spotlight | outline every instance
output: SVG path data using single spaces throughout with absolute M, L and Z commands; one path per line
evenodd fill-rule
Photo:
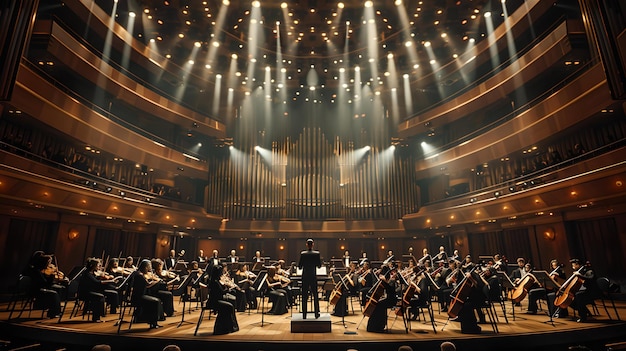
M 121 191 L 120 189 L 119 194 L 121 196 L 125 196 L 125 191 Z
M 515 186 L 511 186 L 510 185 L 509 190 L 511 193 L 516 191 L 516 187 Z
M 112 188 L 108 186 L 108 188 L 107 186 L 105 190 L 108 194 L 109 193 L 112 191 Z
M 470 199 L 470 203 L 475 203 L 477 200 L 477 198 L 475 197 L 471 198 Z
M 499 198 L 497 197 L 501 196 L 501 192 L 500 191 L 496 191 L 495 193 L 494 191 L 494 197 Z

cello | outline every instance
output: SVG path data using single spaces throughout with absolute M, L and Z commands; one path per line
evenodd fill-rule
M 364 316 L 370 317 L 374 311 L 378 303 L 383 296 L 385 292 L 385 285 L 382 284 L 383 280 L 379 278 L 375 285 L 370 290 L 370 296 L 363 310 Z M 384 275 L 386 280 L 392 272 L 398 268 L 395 267 L 388 270 Z
M 556 297 L 554 303 L 554 305 L 562 309 L 566 309 L 571 304 L 575 297 L 576 292 L 581 288 L 584 283 L 584 278 L 580 274 L 582 270 L 587 266 L 583 265 L 576 271 L 564 282 L 556 293 Z
M 451 294 L 451 300 L 448 311 L 448 316 L 451 318 L 456 318 L 463 307 L 471 292 L 473 288 L 477 283 L 471 275 L 478 266 L 479 265 L 475 265 L 472 270 L 468 272 L 462 281 L 457 285 L 456 290 L 457 290 L 456 295 L 453 295 L 454 291 Z
M 348 288 L 347 284 L 354 286 L 354 281 L 350 278 L 351 270 L 342 277 L 336 284 L 329 297 L 329 304 L 333 305 L 333 306 L 337 304 L 342 297 L 344 288 Z
M 524 276 L 518 283 L 514 290 L 512 290 L 510 294 L 510 298 L 514 303 L 518 303 L 524 299 L 533 285 L 537 282 L 536 278 L 532 273 L 528 272 Z

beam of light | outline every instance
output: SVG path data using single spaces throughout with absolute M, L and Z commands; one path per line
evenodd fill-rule
M 399 108 L 398 95 L 397 88 L 392 88 L 391 91 L 391 107 L 392 121 L 393 125 L 396 125 L 400 123 L 400 113 Z M 410 109 L 408 112 L 410 113 Z
M 504 25 L 506 29 L 507 48 L 509 57 L 511 64 L 512 72 L 519 72 L 520 68 L 520 63 L 518 59 L 517 51 L 514 38 L 511 29 L 511 22 L 508 15 L 508 12 L 505 1 L 501 1 L 504 18 Z M 516 100 L 522 102 L 528 101 L 527 96 L 524 89 L 516 89 L 515 92 Z M 513 75 L 513 79 L 518 85 L 523 78 L 516 74 L 517 75 Z M 513 105 L 515 105 L 515 100 L 511 101 L 513 111 L 518 107 Z
M 411 116 L 413 109 L 412 92 L 411 90 L 409 76 L 408 74 L 404 74 L 403 77 L 403 84 L 404 98 L 406 114 Z
M 353 109 L 356 114 L 360 113 L 361 109 L 360 110 L 361 104 L 361 95 L 360 97 L 361 89 L 361 71 L 359 66 L 354 67 L 355 74 L 354 72 L 354 77 L 353 92 L 354 94 L 352 98 L 354 102 L 354 106 Z
M 487 30 L 487 38 L 489 46 L 489 50 L 491 58 L 492 68 L 493 70 L 499 69 L 500 64 L 501 64 L 498 53 L 498 48 L 496 44 L 496 38 L 494 34 L 494 29 L 493 20 L 491 16 L 491 12 L 485 12 L 484 17 Z
M 110 58 L 112 48 L 112 44 L 113 32 L 116 24 L 115 19 L 117 16 L 117 1 L 115 1 L 107 25 L 107 33 L 105 37 L 104 46 L 102 52 L 100 67 L 100 71 L 106 71 Z M 94 102 L 97 104 L 105 104 L 105 100 L 104 89 L 97 89 L 96 93 L 94 97 Z M 98 75 L 98 86 L 105 86 L 106 77 L 105 75 Z M 111 106 L 111 101 L 108 105 Z M 110 107 L 109 110 L 110 113 Z
M 215 78 L 215 85 L 213 93 L 213 99 L 212 114 L 214 115 L 218 115 L 219 111 L 220 102 L 220 98 L 222 82 L 222 76 L 221 74 L 217 74 Z
M 284 27 L 287 33 L 290 33 L 290 28 L 294 28 L 293 20 L 291 16 L 289 16 L 289 11 L 287 2 L 283 2 L 281 5 Z M 296 52 L 299 42 L 300 41 L 294 40 L 287 40 L 287 53 L 290 55 L 294 55 Z M 293 33 L 294 35 L 297 33 Z
M 178 101 L 182 100 L 185 90 L 187 87 L 187 82 L 192 71 L 194 66 L 197 55 L 201 46 L 197 41 L 194 45 L 192 50 L 186 62 L 183 66 L 183 74 L 181 80 L 177 89 L 174 96 Z
M 376 79 L 378 76 L 378 32 L 377 32 L 375 16 L 373 5 L 371 1 L 366 1 L 364 9 L 364 17 L 366 29 L 361 35 L 365 35 L 367 37 L 363 38 L 362 42 L 367 43 L 367 57 L 370 64 L 370 69 L 371 75 L 374 79 L 373 85 L 375 86 L 379 83 Z
M 249 63 L 248 64 L 247 77 L 251 78 L 254 77 L 255 68 L 257 60 L 258 49 L 259 43 L 264 43 L 266 39 L 261 36 L 263 36 L 262 19 L 260 5 L 258 2 L 253 2 L 250 14 L 250 20 L 248 34 L 247 39 Z
M 264 86 L 263 88 L 264 92 L 264 109 L 265 125 L 267 129 L 272 125 L 271 121 L 272 115 L 272 86 L 271 69 L 268 65 L 265 69 Z
M 222 4 L 220 7 L 217 18 L 213 27 L 212 40 L 210 39 L 207 41 L 211 42 L 214 40 L 221 40 L 222 35 L 228 9 L 229 2 L 222 2 Z M 209 45 L 208 49 L 208 53 L 205 60 L 205 65 L 209 65 L 210 67 L 214 65 L 218 50 L 218 46 L 213 45 Z
M 393 163 L 394 156 L 396 147 L 393 145 L 391 145 L 385 149 L 377 155 L 377 161 L 383 168 L 383 170 L 389 168 Z
M 402 40 L 409 56 L 410 64 L 413 65 L 418 63 L 418 58 L 416 45 L 414 44 L 412 35 L 411 30 L 412 27 L 409 20 L 408 15 L 404 6 L 398 5 L 396 6 L 398 13 L 402 30 Z
M 424 155 L 428 156 L 436 150 L 436 148 L 432 145 L 424 141 L 423 140 L 420 144 L 420 146 Z
M 435 55 L 432 47 L 431 42 L 428 41 L 424 43 L 424 47 L 426 51 L 430 61 L 430 65 L 432 72 L 438 71 L 441 67 Z M 437 86 L 440 98 L 445 98 L 445 94 L 441 80 L 441 75 L 436 74 Z
M 134 30 L 134 26 L 136 15 L 134 12 L 130 12 L 128 18 L 125 36 L 123 52 L 121 64 L 124 69 L 129 70 L 129 63 L 130 59 L 132 42 L 133 38 L 132 34 Z
M 275 68 L 276 72 L 276 76 L 277 88 L 280 90 L 278 95 L 280 101 L 286 101 L 287 95 L 286 96 L 287 89 L 286 74 L 286 70 L 283 64 L 283 58 L 281 41 L 280 26 L 280 22 L 276 22 L 276 32 L 277 30 L 276 41 L 277 48 L 276 51 L 276 66 Z

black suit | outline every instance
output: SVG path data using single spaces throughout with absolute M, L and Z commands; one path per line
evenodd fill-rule
M 307 303 L 309 292 L 313 295 L 314 307 L 314 312 L 317 319 L 320 310 L 319 305 L 319 300 L 317 292 L 317 287 L 316 268 L 320 268 L 322 265 L 319 251 L 315 251 L 310 249 L 301 252 L 301 254 L 298 266 L 302 271 L 302 286 L 303 300 L 302 304 L 303 312 L 303 318 L 306 318 L 307 310 Z

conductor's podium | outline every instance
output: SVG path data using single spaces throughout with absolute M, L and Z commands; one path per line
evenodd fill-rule
M 319 318 L 315 319 L 315 313 L 309 312 L 306 319 L 303 319 L 302 313 L 293 313 L 291 320 L 291 333 L 331 333 L 331 321 L 329 313 L 321 313 Z

